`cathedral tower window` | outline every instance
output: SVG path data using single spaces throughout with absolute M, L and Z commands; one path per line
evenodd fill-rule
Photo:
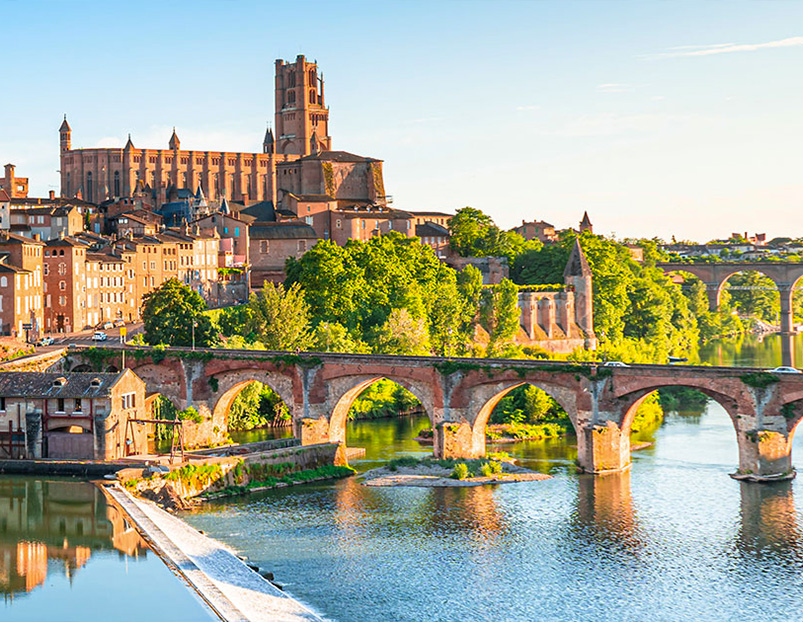
M 114 196 L 118 197 L 121 196 L 120 179 L 120 172 L 115 170 L 114 175 L 114 179 L 113 183 L 114 187 Z
M 86 200 L 91 203 L 94 197 L 93 192 L 93 186 L 92 171 L 87 172 L 86 179 L 86 187 L 87 185 L 86 194 Z

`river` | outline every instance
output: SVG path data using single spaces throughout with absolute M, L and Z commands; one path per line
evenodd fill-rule
M 738 463 L 735 431 L 725 411 L 713 401 L 699 411 L 667 414 L 663 425 L 652 433 L 656 444 L 634 454 L 631 472 L 603 477 L 579 475 L 572 464 L 577 452 L 573 438 L 502 446 L 525 466 L 554 475 L 547 481 L 460 489 L 368 488 L 352 478 L 334 483 L 279 490 L 208 506 L 204 511 L 184 516 L 190 523 L 239 550 L 259 566 L 271 570 L 289 592 L 339 622 L 444 621 L 613 621 L 647 619 L 654 621 L 789 620 L 803 610 L 803 490 L 799 481 L 766 485 L 739 483 L 728 477 Z M 431 450 L 412 440 L 420 428 L 429 425 L 425 417 L 350 423 L 347 443 L 366 448 L 366 457 L 353 466 L 362 471 L 398 455 L 425 455 Z M 771 336 L 759 343 L 754 339 L 700 353 L 711 364 L 745 363 L 769 367 L 779 365 Z M 795 442 L 794 455 L 803 455 L 803 442 Z

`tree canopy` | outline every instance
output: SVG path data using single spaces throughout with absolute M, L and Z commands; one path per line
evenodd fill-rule
M 199 294 L 173 277 L 143 297 L 142 315 L 144 326 L 144 340 L 151 345 L 191 346 L 193 342 L 193 323 L 194 325 L 194 342 L 196 346 L 209 346 L 214 344 L 217 338 L 217 333 L 208 315 L 202 313 L 207 309 L 207 305 Z

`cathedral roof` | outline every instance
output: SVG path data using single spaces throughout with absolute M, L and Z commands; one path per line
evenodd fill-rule
M 66 115 L 65 113 L 63 121 L 59 129 L 59 131 L 71 131 L 71 129 L 67 121 Z
M 586 210 L 584 213 L 583 217 L 581 221 L 581 226 L 590 226 L 591 222 Z
M 317 239 L 318 237 L 313 227 L 305 223 L 294 222 L 288 223 L 267 223 L 251 226 L 249 232 L 252 239 Z
M 301 161 L 308 160 L 317 160 L 339 162 L 379 162 L 379 160 L 358 155 L 343 151 L 322 151 L 322 152 L 306 156 L 300 159 Z

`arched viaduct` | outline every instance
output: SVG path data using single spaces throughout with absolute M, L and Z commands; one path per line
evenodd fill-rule
M 668 273 L 683 271 L 698 277 L 705 285 L 711 311 L 716 311 L 719 307 L 722 290 L 724 285 L 731 276 L 741 272 L 754 271 L 762 273 L 775 283 L 780 295 L 780 327 L 782 333 L 791 333 L 793 329 L 792 296 L 794 286 L 803 275 L 803 264 L 799 263 L 765 262 L 743 262 L 735 263 L 718 262 L 714 263 L 681 264 L 675 263 L 660 263 L 655 265 Z
M 269 385 L 279 394 L 292 413 L 294 434 L 304 444 L 346 441 L 346 415 L 354 399 L 374 381 L 386 377 L 411 391 L 421 402 L 431 421 L 435 436 L 434 452 L 437 457 L 482 457 L 485 453 L 485 426 L 495 405 L 510 391 L 526 382 L 547 392 L 566 410 L 577 433 L 579 467 L 590 473 L 618 472 L 630 466 L 630 427 L 639 404 L 652 392 L 668 385 L 696 388 L 722 405 L 733 423 L 739 450 L 739 471 L 755 479 L 777 478 L 792 475 L 791 446 L 795 428 L 803 416 L 803 374 L 775 374 L 742 368 L 648 365 L 616 367 L 529 360 L 493 359 L 452 359 L 432 357 L 307 353 L 296 355 L 277 352 L 176 348 L 158 350 L 146 347 L 126 347 L 125 364 L 144 379 L 149 393 L 158 392 L 171 399 L 180 409 L 193 405 L 221 434 L 225 433 L 229 406 L 239 390 L 254 379 Z M 81 367 L 122 366 L 122 350 L 112 347 L 91 349 L 73 346 L 62 363 L 64 372 Z

